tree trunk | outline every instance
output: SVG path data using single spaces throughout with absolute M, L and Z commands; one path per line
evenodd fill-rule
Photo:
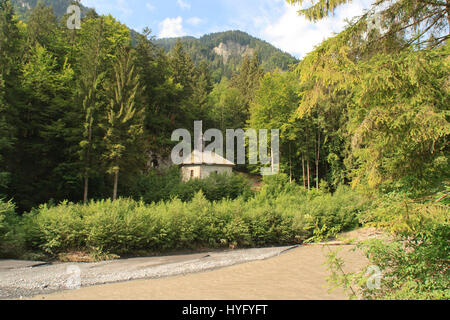
M 281 154 L 281 152 L 279 152 L 279 160 L 276 166 L 277 172 L 275 169 L 275 164 L 274 159 L 275 161 L 274 154 L 272 147 L 270 150 L 271 156 L 271 172 L 274 173 L 276 172 L 277 174 L 280 173 Z
M 88 171 L 86 168 L 84 176 L 84 191 L 83 200 L 84 204 L 87 204 L 88 198 L 88 188 L 89 180 Z
M 315 160 L 316 168 L 316 189 L 319 190 L 319 168 L 320 150 L 320 131 L 318 131 L 317 140 L 317 147 Z
M 309 158 L 307 158 L 307 177 L 308 191 L 310 191 L 310 171 Z
M 291 143 L 289 143 L 289 159 L 290 175 L 290 183 L 292 183 L 292 167 L 291 152 Z
M 279 150 L 278 153 L 278 157 L 277 170 L 277 174 L 280 173 L 281 169 L 281 156 L 282 158 L 281 150 Z
M 87 204 L 88 199 L 88 195 L 89 175 L 89 168 L 91 164 L 91 160 L 90 159 L 91 155 L 90 148 L 91 150 L 92 140 L 92 121 L 90 120 L 88 137 L 88 141 L 89 145 L 86 151 L 86 157 L 85 155 L 86 160 L 86 164 L 84 182 L 84 194 L 83 201 L 84 199 L 84 204 Z M 92 115 L 91 118 L 92 120 Z
M 302 155 L 302 168 L 303 184 L 304 188 L 306 188 L 306 183 L 305 168 L 305 160 L 303 152 Z
M 113 201 L 117 200 L 117 195 L 118 179 L 119 171 L 117 171 L 119 170 L 115 171 L 114 178 L 114 184 L 113 197 Z
M 271 172 L 273 175 L 274 171 L 274 161 L 273 150 L 271 147 L 270 151 L 271 163 Z
M 84 177 L 84 187 L 83 198 L 84 204 L 87 204 L 88 198 L 89 173 L 89 169 L 91 165 L 91 149 L 93 137 L 92 127 L 93 121 L 93 108 L 90 112 L 89 120 L 88 141 L 88 146 L 85 157 L 86 161 L 86 165 Z M 93 89 L 94 88 L 97 78 L 100 50 L 101 40 L 100 36 L 97 39 L 96 53 L 95 58 L 95 64 L 93 72 L 93 76 L 91 85 Z M 96 93 L 94 89 L 92 92 L 92 100 L 95 105 L 96 99 Z M 103 18 L 101 18 L 101 22 L 100 35 L 103 35 Z

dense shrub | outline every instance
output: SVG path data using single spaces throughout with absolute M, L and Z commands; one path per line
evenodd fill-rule
M 381 240 L 373 240 L 364 244 L 364 249 L 372 264 L 380 267 L 383 272 L 380 290 L 363 290 L 364 297 L 374 299 L 412 299 L 416 300 L 431 299 L 450 299 L 450 277 L 449 262 L 450 252 L 449 248 L 450 230 L 449 222 L 442 224 L 426 225 L 420 232 L 399 234 L 391 244 Z
M 177 198 L 183 201 L 191 201 L 196 194 L 201 190 L 208 201 L 216 201 L 228 198 L 233 199 L 243 195 L 246 198 L 250 197 L 252 193 L 249 182 L 243 177 L 237 174 L 227 175 L 229 174 L 219 174 L 213 173 L 208 177 L 204 179 L 195 179 L 185 182 L 181 182 L 180 171 L 177 167 L 173 167 L 164 171 L 152 171 L 146 175 L 140 177 L 135 186 L 129 195 L 137 200 L 141 199 L 146 203 L 166 201 Z
M 346 231 L 355 228 L 359 223 L 359 216 L 369 208 L 367 198 L 355 192 L 348 187 L 340 185 L 334 194 L 314 189 L 308 192 L 305 188 L 290 182 L 288 176 L 284 174 L 264 177 L 262 190 L 255 197 L 255 201 L 269 201 L 271 205 L 281 212 L 286 216 L 292 216 L 301 227 L 306 231 L 308 235 L 322 229 L 322 237 L 325 238 L 332 236 L 341 231 Z
M 14 206 L 11 202 L 6 202 L 0 199 L 0 243 L 3 243 L 8 237 L 11 231 L 11 227 L 10 226 L 12 217 L 15 215 L 15 211 Z
M 431 203 L 416 203 L 410 199 L 390 195 L 382 197 L 383 203 L 375 202 L 378 206 L 367 212 L 364 216 L 370 224 L 383 228 L 392 234 L 392 240 L 375 239 L 362 242 L 359 246 L 365 253 L 371 264 L 381 269 L 382 275 L 379 288 L 369 288 L 366 284 L 367 278 L 366 269 L 359 273 L 347 274 L 342 274 L 342 262 L 331 254 L 329 264 L 334 273 L 332 278 L 334 283 L 347 289 L 351 289 L 353 296 L 368 299 L 412 299 L 416 300 L 429 299 L 443 299 L 448 300 L 450 296 L 450 273 L 449 266 L 450 248 L 449 243 L 450 235 L 449 206 Z
M 22 236 L 20 232 L 20 228 L 19 217 L 15 212 L 15 208 L 14 204 L 10 201 L 6 202 L 6 201 L 0 199 L 0 257 L 5 258 L 12 258 L 16 257 L 21 254 L 22 250 Z
M 332 195 L 319 192 L 307 192 L 301 187 L 286 183 L 278 196 L 266 196 L 271 187 L 269 182 L 260 194 L 247 200 L 242 197 L 210 202 L 200 190 L 191 201 L 185 202 L 177 198 L 164 202 L 147 204 L 143 201 L 136 201 L 129 199 L 93 201 L 87 205 L 73 204 L 65 202 L 55 207 L 43 206 L 24 216 L 23 221 L 26 244 L 30 249 L 44 252 L 51 256 L 70 250 L 79 250 L 121 255 L 137 255 L 143 253 L 159 253 L 168 251 L 205 248 L 262 246 L 300 243 L 312 235 L 315 228 L 325 225 L 343 230 L 355 226 L 356 217 L 366 204 L 359 195 L 345 188 Z

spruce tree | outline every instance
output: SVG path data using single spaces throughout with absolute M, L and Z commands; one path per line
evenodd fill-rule
M 0 198 L 4 196 L 9 180 L 9 174 L 8 170 L 4 161 L 4 154 L 11 149 L 13 140 L 12 139 L 10 129 L 5 117 L 6 109 L 6 105 L 4 99 L 4 82 L 0 73 Z
M 80 158 L 83 164 L 83 201 L 87 204 L 89 187 L 89 178 L 94 168 L 94 163 L 96 143 L 97 136 L 94 131 L 98 123 L 100 105 L 99 98 L 100 83 L 104 74 L 104 69 L 101 69 L 101 56 L 104 43 L 104 21 L 102 17 L 98 19 L 90 19 L 88 23 L 84 25 L 83 33 L 81 35 L 81 39 L 79 65 L 81 76 L 78 82 L 80 100 L 82 104 L 83 118 L 82 139 L 80 142 L 80 151 L 79 149 Z
M 23 39 L 19 30 L 17 21 L 14 16 L 14 11 L 10 0 L 0 0 L 0 194 L 4 195 L 13 196 L 13 192 L 7 188 L 10 177 L 14 172 L 14 165 L 16 161 L 14 154 L 14 145 L 20 125 L 19 119 L 21 112 L 21 107 L 24 102 L 24 95 L 21 89 L 20 82 L 20 72 L 22 64 L 24 44 Z
M 108 167 L 107 172 L 114 176 L 113 200 L 117 200 L 117 195 L 119 176 L 119 172 L 128 162 L 133 160 L 142 156 L 142 151 L 139 146 L 143 132 L 143 127 L 144 115 L 142 106 L 136 104 L 138 92 L 140 91 L 139 77 L 136 72 L 134 63 L 135 59 L 134 54 L 130 48 L 123 47 L 119 51 L 116 62 L 113 68 L 114 72 L 111 81 L 107 84 L 106 91 L 109 102 L 105 121 L 102 125 L 105 132 L 104 140 L 105 150 L 103 157 L 108 163 Z
M 90 179 L 101 180 L 104 166 L 101 159 L 101 142 L 103 134 L 99 124 L 105 116 L 107 101 L 104 85 L 108 78 L 112 76 L 115 57 L 121 46 L 130 44 L 130 30 L 110 16 L 99 16 L 91 11 L 83 21 L 79 36 L 80 41 L 78 45 L 79 51 L 76 67 L 79 75 L 77 83 L 78 103 L 81 107 L 80 113 L 81 117 L 80 121 L 81 125 L 78 129 L 79 144 L 78 153 L 81 164 L 80 174 L 83 180 L 83 202 L 88 202 Z
M 177 118 L 179 114 L 182 87 L 176 83 L 171 75 L 171 68 L 169 58 L 163 50 L 154 44 L 149 29 L 145 29 L 143 34 L 138 36 L 138 40 L 136 48 L 136 71 L 138 72 L 141 84 L 144 88 L 139 96 L 140 102 L 145 108 L 145 138 L 148 151 L 156 152 L 160 154 L 165 153 L 169 153 L 172 146 L 170 139 L 171 132 L 175 129 Z

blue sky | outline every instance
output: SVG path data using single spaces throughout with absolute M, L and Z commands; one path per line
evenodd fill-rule
M 188 35 L 198 37 L 208 33 L 231 30 L 241 30 L 275 45 L 275 46 L 300 58 L 310 51 L 323 40 L 333 34 L 342 30 L 345 25 L 345 20 L 361 14 L 367 9 L 374 0 L 356 0 L 339 8 L 333 17 L 328 18 L 315 24 L 296 14 L 299 7 L 290 6 L 283 0 L 124 0 L 81 0 L 84 5 L 95 8 L 101 14 L 111 14 L 123 23 L 139 32 L 148 26 L 156 37 L 174 37 Z M 305 1 L 307 7 L 310 1 Z

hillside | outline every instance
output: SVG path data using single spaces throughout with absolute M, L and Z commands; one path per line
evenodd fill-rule
M 35 8 L 39 1 L 43 3 L 46 6 L 52 6 L 56 16 L 61 18 L 66 12 L 68 7 L 76 1 L 70 0 L 11 0 L 15 8 L 16 13 L 22 18 L 25 19 L 27 18 L 33 8 Z M 80 4 L 81 11 L 84 13 L 89 9 Z
M 214 33 L 205 35 L 199 38 L 189 37 L 156 39 L 155 43 L 162 47 L 167 53 L 172 49 L 178 40 L 182 41 L 193 60 L 197 64 L 206 59 L 212 72 L 213 80 L 218 83 L 223 76 L 230 78 L 234 73 L 238 71 L 244 56 L 247 55 L 252 56 L 256 51 L 261 61 L 263 69 L 267 72 L 279 68 L 285 71 L 289 69 L 289 66 L 298 62 L 294 57 L 289 54 L 284 52 L 265 41 L 261 40 L 241 31 L 225 31 L 227 32 Z M 39 0 L 16 0 L 12 0 L 16 12 L 22 19 L 26 20 L 31 11 L 37 4 Z M 52 5 L 56 16 L 60 18 L 66 13 L 67 7 L 76 1 L 70 0 L 40 0 L 43 4 L 47 6 Z M 131 29 L 131 35 L 134 41 L 137 37 L 137 32 Z M 89 9 L 81 5 L 82 13 L 86 13 Z
M 238 71 L 243 57 L 246 55 L 252 56 L 256 51 L 260 59 L 263 67 L 265 71 L 271 71 L 277 68 L 284 70 L 288 70 L 289 66 L 298 62 L 294 57 L 284 52 L 265 41 L 256 38 L 242 31 L 229 31 L 205 35 L 197 39 L 193 37 L 169 38 L 158 39 L 155 42 L 164 48 L 166 52 L 170 51 L 174 46 L 178 40 L 181 40 L 195 63 L 199 63 L 202 60 L 207 60 L 210 67 L 213 72 L 213 79 L 218 82 L 223 75 L 230 77 L 234 72 Z

